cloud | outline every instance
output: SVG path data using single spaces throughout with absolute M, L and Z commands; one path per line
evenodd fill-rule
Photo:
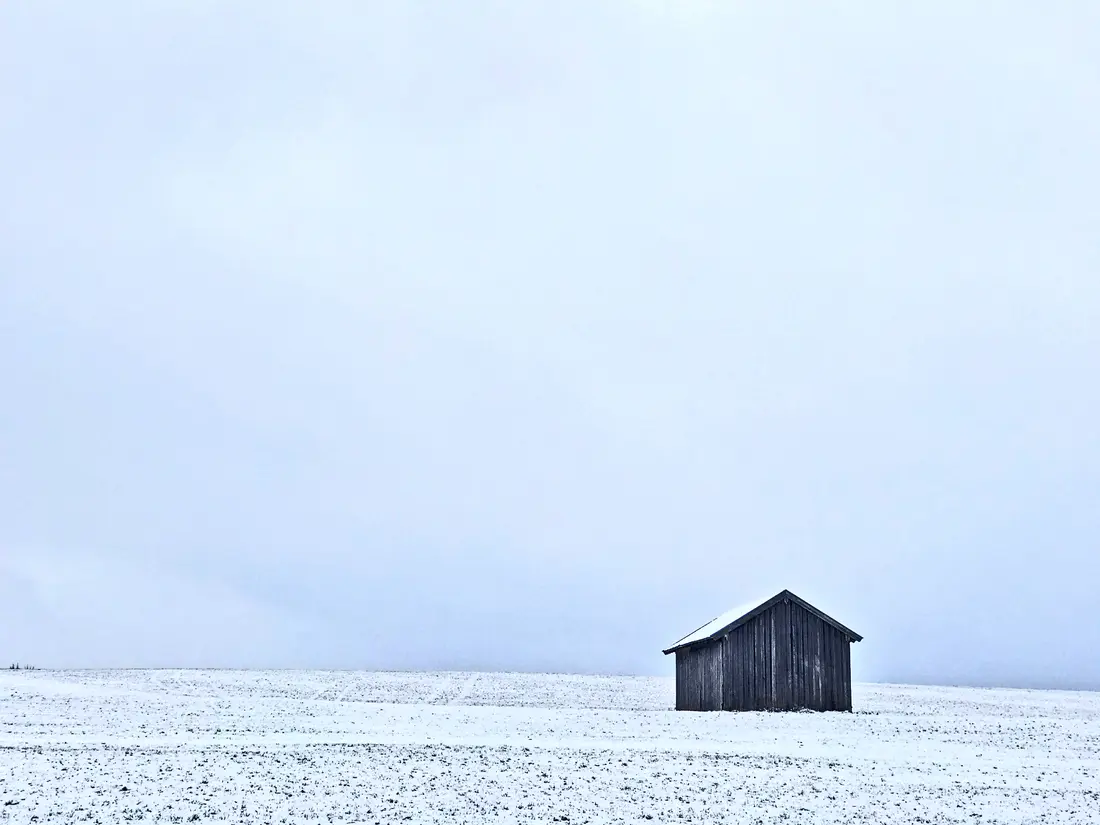
M 1095 669 L 1072 661 L 1092 640 L 1038 631 L 1011 640 L 996 635 L 1025 605 L 1049 627 L 1070 628 L 1061 593 L 1091 565 L 1095 471 L 1100 299 L 1095 273 L 1096 73 L 1084 7 L 1043 12 L 1010 4 L 994 19 L 948 4 L 825 12 L 811 6 L 611 3 L 496 5 L 475 12 L 296 4 L 109 4 L 76 13 L 46 4 L 4 11 L 0 92 L 13 103 L 0 135 L 11 172 L 1 208 L 3 247 L 0 368 L 11 403 L 0 409 L 0 547 L 72 548 L 82 563 L 154 580 L 250 612 L 238 637 L 212 649 L 227 662 L 256 639 L 256 657 L 324 664 L 660 670 L 663 644 L 775 582 L 819 601 L 866 636 L 858 666 L 872 678 L 1097 682 Z M 126 642 L 127 612 L 79 650 L 90 661 L 162 661 L 153 640 Z M 180 657 L 196 661 L 210 624 L 186 631 L 183 608 L 164 619 L 162 638 L 180 634 Z M 68 617 L 36 625 L 29 646 L 68 658 Z M 39 601 L 10 608 L 9 617 L 46 615 Z

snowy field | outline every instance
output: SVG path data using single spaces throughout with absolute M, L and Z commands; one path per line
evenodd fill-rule
M 0 672 L 0 823 L 231 822 L 235 823 L 384 822 L 504 823 L 508 822 L 953 823 L 1100 823 L 1100 694 L 857 685 L 854 714 L 689 714 L 672 712 L 671 680 L 504 674 L 390 674 L 330 672 L 105 671 L 97 672 Z

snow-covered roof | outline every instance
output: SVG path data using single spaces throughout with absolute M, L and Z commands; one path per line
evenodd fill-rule
M 854 641 L 861 641 L 862 637 L 787 590 L 783 591 L 771 597 L 746 603 L 727 611 L 681 639 L 663 652 L 667 654 L 683 647 L 720 636 L 740 624 L 752 614 L 759 612 L 782 600 L 789 600 L 804 608 L 847 635 Z
M 738 620 L 757 607 L 763 604 L 768 599 L 759 599 L 741 605 L 720 615 L 675 643 L 670 649 L 680 647 L 704 640 L 717 633 Z

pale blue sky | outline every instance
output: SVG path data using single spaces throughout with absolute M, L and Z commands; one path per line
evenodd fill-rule
M 595 0 L 562 3 L 142 2 L 6 2 L 0 12 L 0 567 L 0 656 L 48 665 L 162 665 L 489 668 L 668 673 L 660 649 L 732 605 L 788 587 L 866 636 L 853 652 L 857 679 L 1100 686 L 1100 205 L 1100 12 L 1094 3 L 671 3 Z

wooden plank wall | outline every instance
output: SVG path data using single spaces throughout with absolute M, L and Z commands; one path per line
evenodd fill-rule
M 726 674 L 722 708 L 728 710 L 794 710 L 803 708 L 826 711 L 851 711 L 850 643 L 842 633 L 801 607 L 789 602 L 781 602 L 728 634 L 722 642 Z
M 676 710 L 699 711 L 714 711 L 721 710 L 726 670 L 724 666 L 722 642 L 718 641 L 708 645 L 676 651 Z
M 752 619 L 726 636 L 723 645 L 727 687 L 723 701 L 723 710 L 765 710 L 773 708 L 778 686 L 779 671 L 776 666 L 780 639 L 773 609 Z

